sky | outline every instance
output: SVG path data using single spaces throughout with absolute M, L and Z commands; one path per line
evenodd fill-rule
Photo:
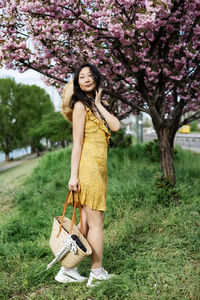
M 48 86 L 42 81 L 41 76 L 39 73 L 33 70 L 27 70 L 27 71 L 23 73 L 19 73 L 18 71 L 14 70 L 6 70 L 5 68 L 1 68 L 3 69 L 0 69 L 0 78 L 3 78 L 10 77 L 14 78 L 17 83 L 32 85 L 34 84 L 46 90 L 55 106 L 55 110 L 58 111 L 60 110 L 61 100 L 61 98 L 57 91 L 54 87 Z

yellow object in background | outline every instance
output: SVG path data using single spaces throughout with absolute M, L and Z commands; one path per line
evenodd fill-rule
M 180 133 L 190 133 L 190 125 L 184 125 L 177 131 Z

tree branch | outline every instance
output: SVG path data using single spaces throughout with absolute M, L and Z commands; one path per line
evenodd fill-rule
M 133 74 L 131 67 L 130 68 L 131 63 L 128 58 L 126 58 L 124 54 L 122 52 L 120 48 L 121 44 L 122 43 L 118 42 L 120 41 L 116 39 L 116 45 L 113 45 L 114 50 L 116 50 L 118 52 L 119 56 L 119 57 L 116 56 L 112 48 L 111 50 L 113 54 L 117 58 L 127 67 L 128 67 L 129 70 L 131 75 Z M 118 44 L 120 43 L 120 45 Z
M 129 16 L 128 16 L 124 6 L 124 4 L 118 4 L 120 3 L 116 0 L 115 0 L 116 4 L 122 9 L 122 11 L 126 17 L 129 22 L 130 22 L 130 20 Z
M 150 114 L 149 110 L 143 108 L 131 102 L 130 102 L 124 98 L 118 93 L 113 91 L 111 92 L 107 90 L 104 90 L 104 93 L 108 95 L 118 99 L 122 102 L 126 104 L 131 107 L 133 108 L 131 109 L 142 111 L 148 114 Z
M 120 120 L 122 120 L 129 116 L 130 113 L 133 112 L 132 109 L 130 110 L 124 114 L 123 115 L 119 115 L 118 118 Z
M 176 122 L 177 124 L 179 123 L 175 121 L 178 119 L 178 122 L 181 116 L 182 111 L 184 107 L 186 104 L 186 102 L 185 101 L 181 99 L 175 107 L 173 111 L 173 113 L 170 119 L 169 120 L 169 126 L 172 127 L 173 127 L 173 126 Z
M 64 80 L 55 76 L 48 74 L 41 70 L 35 67 L 30 63 L 25 62 L 23 59 L 18 60 L 25 66 L 40 73 L 40 74 L 44 75 L 48 77 L 56 80 L 63 83 L 67 83 L 68 82 Z
M 107 31 L 107 28 L 103 28 L 97 27 L 89 23 L 85 20 L 82 18 L 77 15 L 79 14 L 76 14 L 73 10 L 68 7 L 66 7 L 62 5 L 60 5 L 60 7 L 70 11 L 73 15 L 74 14 L 76 18 L 80 20 L 84 23 L 90 27 L 94 29 L 103 31 Z
M 162 36 L 165 29 L 165 26 L 161 26 L 159 30 L 155 35 L 155 38 L 151 45 L 151 47 L 149 51 L 150 55 L 152 55 L 154 50 L 159 42 L 160 44 L 160 48 L 161 46 L 160 39 Z M 173 13 L 182 5 L 180 4 L 184 4 L 184 0 L 180 0 L 179 3 L 176 1 L 175 1 L 170 13 L 167 18 L 163 19 L 163 20 L 167 21 L 172 14 Z
M 200 112 L 197 112 L 191 116 L 187 118 L 179 124 L 178 128 L 182 127 L 184 125 L 192 122 L 196 120 L 200 119 Z
M 196 18 L 193 23 L 191 27 L 190 31 L 188 35 L 188 37 L 186 41 L 188 43 L 192 37 L 193 30 L 196 25 L 199 21 L 200 17 L 199 16 L 197 17 Z
M 144 70 L 137 72 L 137 81 L 136 90 L 141 93 L 141 94 L 144 100 L 145 99 L 148 104 L 149 108 L 149 113 L 154 121 L 154 124 L 156 121 L 158 128 L 162 123 L 163 121 L 156 108 L 156 107 L 151 99 L 149 99 L 148 93 L 147 89 L 145 85 L 144 78 L 145 71 Z

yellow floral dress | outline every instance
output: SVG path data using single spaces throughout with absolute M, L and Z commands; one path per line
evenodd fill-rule
M 110 140 L 111 135 L 106 126 L 103 120 L 102 121 L 97 118 L 86 105 L 86 116 L 84 132 L 84 138 L 82 148 L 81 156 L 79 166 L 79 179 L 81 187 L 80 198 L 81 204 L 85 205 L 94 210 L 106 211 L 106 201 L 107 179 L 107 146 Z M 72 205 L 72 194 L 71 192 L 68 203 Z M 77 194 L 75 192 L 75 201 L 78 202 Z

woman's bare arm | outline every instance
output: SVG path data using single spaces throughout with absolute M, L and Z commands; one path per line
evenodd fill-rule
M 106 108 L 101 104 L 100 103 L 97 107 L 101 113 L 104 117 L 111 131 L 115 132 L 119 130 L 120 128 L 120 122 L 116 117 L 106 110 Z
M 86 111 L 84 106 L 80 101 L 75 103 L 73 113 L 73 145 L 71 157 L 71 176 L 68 184 L 69 186 L 69 190 L 79 191 L 80 193 L 80 185 L 78 177 L 80 159 L 81 155 L 84 133 Z
M 98 109 L 105 119 L 105 120 L 109 127 L 111 131 L 115 132 L 119 130 L 120 128 L 120 122 L 116 117 L 106 110 L 107 109 L 103 106 L 101 102 L 105 102 L 103 103 L 106 104 L 106 100 L 101 100 L 102 87 L 101 89 L 100 87 L 98 92 L 96 92 L 95 103 Z

